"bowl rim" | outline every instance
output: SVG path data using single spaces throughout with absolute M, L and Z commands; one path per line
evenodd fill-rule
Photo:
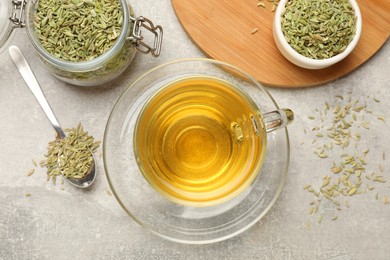
M 227 235 L 221 236 L 217 238 L 201 240 L 188 240 L 180 239 L 170 236 L 168 236 L 156 230 L 145 224 L 141 220 L 131 213 L 126 207 L 120 198 L 111 180 L 110 173 L 106 162 L 107 160 L 107 142 L 108 134 L 113 115 L 117 106 L 124 98 L 127 93 L 131 91 L 132 87 L 149 74 L 163 67 L 179 63 L 192 61 L 203 62 L 209 62 L 221 65 L 225 65 L 231 68 L 237 69 L 237 70 L 250 78 L 257 86 L 263 90 L 265 94 L 269 97 L 276 109 L 280 109 L 278 105 L 267 89 L 262 86 L 254 77 L 237 67 L 225 62 L 217 60 L 205 58 L 186 58 L 172 61 L 161 64 L 149 70 L 140 76 L 132 83 L 131 83 L 119 97 L 111 110 L 105 127 L 103 141 L 102 149 L 103 165 L 105 170 L 105 174 L 110 188 L 117 201 L 126 213 L 137 223 L 142 227 L 158 236 L 171 241 L 184 244 L 210 244 L 226 240 L 235 236 L 249 229 L 268 213 L 280 195 L 286 182 L 288 174 L 288 170 L 290 163 L 290 152 L 291 154 L 290 140 L 287 128 L 277 130 L 279 131 L 283 131 L 286 139 L 286 161 L 280 181 L 272 199 L 259 215 L 240 229 Z
M 336 63 L 340 61 L 350 54 L 357 44 L 360 38 L 362 31 L 362 18 L 360 10 L 356 0 L 348 0 L 351 4 L 354 10 L 356 18 L 356 30 L 355 35 L 344 51 L 336 55 L 326 59 L 315 59 L 307 57 L 299 53 L 291 47 L 285 38 L 281 26 L 281 15 L 285 8 L 285 6 L 289 0 L 280 0 L 277 8 L 275 12 L 274 21 L 274 35 L 277 39 L 284 50 L 295 60 L 301 64 L 305 64 L 307 66 L 317 68 L 327 67 Z

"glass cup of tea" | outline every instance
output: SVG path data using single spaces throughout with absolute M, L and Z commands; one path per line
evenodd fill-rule
M 247 214 L 250 204 L 256 205 L 265 193 L 257 189 L 266 182 L 259 183 L 263 164 L 266 158 L 268 164 L 277 163 L 282 158 L 280 165 L 273 165 L 273 174 L 265 188 L 273 192 L 262 207 L 270 204 L 279 193 L 287 171 L 289 148 L 286 126 L 293 121 L 293 112 L 289 109 L 279 109 L 269 93 L 251 76 L 234 66 L 218 61 L 206 59 L 189 59 L 169 63 L 156 67 L 135 81 L 117 102 L 111 114 L 107 125 L 103 149 L 107 176 L 112 189 L 123 208 L 136 220 L 153 231 L 173 240 L 186 241 L 171 234 L 177 225 L 185 229 L 194 229 L 195 222 L 200 227 L 211 225 L 219 226 L 225 222 L 229 223 L 240 214 Z M 269 150 L 268 139 L 277 139 L 280 134 L 282 138 L 281 145 L 273 143 Z M 192 217 L 183 217 L 180 212 L 192 210 Z M 284 132 L 274 136 L 278 128 L 284 128 Z M 228 235 L 219 233 L 219 239 Z M 240 225 L 236 225 L 239 230 L 244 230 Z M 178 235 L 184 232 L 176 230 Z M 243 226 L 247 227 L 252 221 Z

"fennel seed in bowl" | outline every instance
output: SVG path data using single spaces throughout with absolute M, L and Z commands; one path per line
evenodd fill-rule
M 356 16 L 353 8 L 349 0 L 289 0 L 286 5 L 281 17 L 281 21 L 282 31 L 286 40 L 293 49 L 303 56 L 314 59 L 327 59 L 337 55 L 345 50 L 354 37 L 356 32 Z

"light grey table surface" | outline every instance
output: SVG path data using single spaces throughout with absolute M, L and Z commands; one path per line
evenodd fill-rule
M 301 187 L 307 183 L 321 183 L 323 175 L 329 172 L 328 168 L 314 156 L 307 136 L 304 131 L 313 125 L 307 117 L 328 100 L 334 100 L 337 94 L 362 99 L 379 114 L 390 120 L 390 45 L 388 41 L 378 53 L 362 66 L 343 78 L 318 87 L 292 90 L 268 88 L 280 106 L 292 108 L 296 115 L 295 122 L 288 128 L 291 141 L 291 161 L 287 181 L 280 197 L 267 215 L 247 231 L 229 240 L 209 245 L 183 245 L 164 240 L 145 230 L 126 215 L 113 196 L 107 194 L 108 184 L 104 172 L 102 157 L 98 157 L 97 168 L 99 173 L 95 185 L 88 191 L 79 190 L 66 184 L 54 186 L 46 181 L 43 169 L 38 169 L 32 177 L 26 177 L 27 172 L 33 167 L 31 159 L 40 160 L 45 152 L 48 141 L 52 140 L 54 131 L 14 66 L 7 52 L 0 53 L 0 259 L 176 259 L 390 259 L 390 206 L 375 200 L 373 193 L 350 199 L 351 207 L 338 213 L 337 222 L 330 219 L 333 213 L 321 208 L 324 220 L 318 225 L 319 212 L 313 216 L 308 215 L 309 204 L 313 197 Z M 61 124 L 66 127 L 72 127 L 81 121 L 90 133 L 101 141 L 109 114 L 116 100 L 132 81 L 149 69 L 159 64 L 176 59 L 204 56 L 187 36 L 180 25 L 168 0 L 156 1 L 136 1 L 134 7 L 137 12 L 164 26 L 164 45 L 162 55 L 156 59 L 139 54 L 125 73 L 115 81 L 98 88 L 80 88 L 63 83 L 55 78 L 42 66 L 23 29 L 18 29 L 11 43 L 19 46 L 29 62 Z M 389 163 L 381 157 L 384 152 L 390 158 L 389 120 L 383 123 L 376 120 L 364 140 L 374 158 L 372 164 L 382 163 L 385 169 L 383 175 L 388 178 Z M 389 184 L 380 185 L 380 194 L 390 194 Z M 380 103 L 375 102 L 372 97 L 380 99 Z M 25 193 L 31 193 L 32 197 L 26 197 Z

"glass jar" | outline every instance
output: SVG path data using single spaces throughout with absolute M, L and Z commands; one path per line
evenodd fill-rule
M 13 28 L 18 27 L 26 27 L 28 36 L 34 48 L 42 61 L 53 75 L 62 80 L 68 83 L 81 86 L 94 86 L 103 84 L 119 76 L 129 65 L 132 61 L 137 51 L 144 53 L 150 53 L 155 57 L 159 56 L 161 49 L 163 31 L 161 26 L 156 26 L 148 19 L 141 16 L 135 18 L 133 8 L 124 0 L 120 0 L 122 9 L 123 19 L 121 32 L 113 46 L 103 54 L 91 60 L 87 61 L 75 62 L 63 60 L 52 55 L 43 48 L 35 32 L 34 23 L 34 18 L 39 0 L 12 0 L 8 5 L 2 0 L 1 6 L 5 4 L 4 8 L 0 8 L 2 13 L 4 9 L 9 15 L 8 24 L 1 24 L 6 22 L 0 19 L 0 28 L 4 27 L 0 36 L 0 44 L 4 45 L 11 34 Z M 152 44 L 144 43 L 144 38 L 140 32 L 146 30 L 152 33 L 154 40 Z

